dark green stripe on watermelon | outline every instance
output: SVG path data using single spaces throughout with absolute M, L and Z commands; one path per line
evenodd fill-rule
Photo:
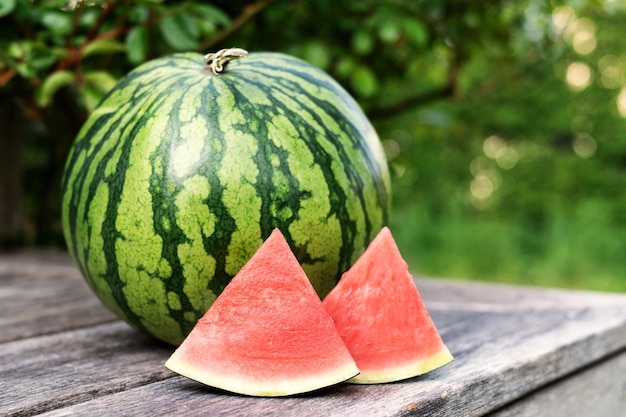
M 91 287 L 107 306 L 138 329 L 177 345 L 241 267 L 276 227 L 284 234 L 320 296 L 324 296 L 387 221 L 389 182 L 385 160 L 374 130 L 352 99 L 328 76 L 304 62 L 278 54 L 250 54 L 248 58 L 232 62 L 221 76 L 209 73 L 199 54 L 180 54 L 148 62 L 124 78 L 100 104 L 81 131 L 71 151 L 63 182 L 63 225 L 69 249 Z

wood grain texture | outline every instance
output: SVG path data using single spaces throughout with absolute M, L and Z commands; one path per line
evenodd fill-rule
M 626 347 L 626 295 L 526 288 L 445 280 L 417 279 L 416 283 L 443 338 L 455 357 L 455 361 L 429 374 L 396 383 L 366 386 L 343 384 L 311 394 L 285 398 L 253 398 L 221 392 L 174 374 L 162 366 L 174 348 L 156 343 L 108 315 L 88 289 L 75 269 L 68 265 L 42 262 L 28 268 L 8 270 L 0 257 L 0 388 L 0 415 L 94 415 L 216 416 L 261 415 L 294 416 L 479 416 L 495 412 L 504 413 L 507 407 L 527 408 L 534 397 L 574 378 L 616 378 L 615 373 L 598 365 L 612 358 L 619 358 Z M 8 315 L 30 308 L 35 300 L 43 311 L 12 320 Z M 53 316 L 45 327 L 38 322 L 44 316 Z M 539 407 L 532 416 L 547 415 Z M 597 368 L 597 373 L 585 373 Z
M 591 417 L 595 416 L 614 417 L 621 417 L 626 416 L 626 350 L 558 381 L 515 402 L 489 415 L 489 417 L 533 417 L 543 415 L 548 415 L 552 417 Z
M 171 373 L 163 367 L 163 363 L 171 352 L 171 348 L 157 344 L 136 332 L 123 323 L 117 321 L 75 330 L 14 341 L 0 345 L 0 415 L 34 415 L 43 411 L 82 402 L 170 377 Z
M 114 320 L 114 316 L 97 300 L 67 256 L 60 255 L 43 257 L 46 261 L 42 262 L 31 256 L 23 255 L 9 258 L 5 255 L 0 258 L 0 343 L 3 342 L 66 330 Z

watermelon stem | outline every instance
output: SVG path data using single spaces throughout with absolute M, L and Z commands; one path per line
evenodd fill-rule
M 248 53 L 246 50 L 239 48 L 225 48 L 227 49 L 222 49 L 215 53 L 209 53 L 204 56 L 205 61 L 210 68 L 213 74 L 217 75 L 223 72 L 227 64 L 232 60 L 244 57 L 248 55 Z

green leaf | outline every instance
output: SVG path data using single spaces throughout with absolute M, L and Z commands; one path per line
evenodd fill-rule
M 8 45 L 6 52 L 9 57 L 18 60 L 23 60 L 32 50 L 33 42 L 26 40 L 22 40 L 18 41 L 12 42 Z
M 92 71 L 94 72 L 85 73 L 83 79 L 84 81 L 78 90 L 82 94 L 87 110 L 90 112 L 94 110 L 103 98 L 116 84 L 117 80 L 113 75 L 106 71 Z
M 350 80 L 353 88 L 357 94 L 363 97 L 368 97 L 374 94 L 378 88 L 378 83 L 376 78 L 373 72 L 368 68 L 364 66 L 359 67 L 355 68 Z
M 400 36 L 401 32 L 398 26 L 395 21 L 384 21 L 378 29 L 378 33 L 379 37 L 383 42 L 388 43 L 394 43 Z
M 85 46 L 81 51 L 81 56 L 84 58 L 94 55 L 103 54 L 110 54 L 125 51 L 125 46 L 120 42 L 115 40 L 109 39 L 104 39 L 98 40 L 96 39 Z
M 197 16 L 184 12 L 186 13 L 181 13 L 177 15 L 177 19 L 179 19 L 189 36 L 194 39 L 198 39 L 200 35 L 200 29 L 199 29 Z
M 330 55 L 328 49 L 328 47 L 320 42 L 315 41 L 311 41 L 305 45 L 303 53 L 304 55 L 304 59 L 314 65 L 323 69 L 327 68 L 330 62 Z
M 72 72 L 64 70 L 54 72 L 49 75 L 43 81 L 36 91 L 36 100 L 38 105 L 42 107 L 46 106 L 51 100 L 55 93 L 61 88 L 74 82 L 76 76 Z
M 88 7 L 90 8 L 82 8 L 79 22 L 80 20 L 80 26 L 84 28 L 90 28 L 95 25 L 99 16 L 102 11 L 98 8 L 94 8 Z
M 167 44 L 176 50 L 194 50 L 198 48 L 199 44 L 197 40 L 194 36 L 194 32 L 197 33 L 198 31 L 197 27 L 194 22 L 187 17 L 180 14 L 169 16 L 163 19 L 159 24 L 159 28 Z M 193 23 L 194 28 L 191 27 Z
M 374 41 L 370 33 L 366 31 L 360 30 L 355 32 L 352 39 L 352 49 L 355 54 L 363 56 L 371 53 L 374 47 Z
M 59 11 L 48 10 L 44 12 L 41 18 L 41 23 L 47 28 L 53 31 L 57 35 L 65 35 L 71 33 L 72 29 L 72 18 L 70 13 Z
M 212 35 L 217 32 L 218 28 L 218 26 L 213 22 L 212 21 L 199 19 L 200 20 L 197 20 L 198 27 L 201 33 L 201 36 L 207 37 Z
M 405 19 L 403 22 L 403 28 L 405 33 L 407 37 L 413 45 L 420 47 L 425 46 L 428 40 L 428 33 L 426 27 L 420 22 L 414 19 Z
M 50 67 L 54 64 L 61 58 L 67 56 L 68 51 L 64 48 L 57 48 L 49 46 L 38 44 L 32 51 L 28 60 L 31 67 L 36 70 L 42 70 L 46 69 Z
M 83 79 L 85 84 L 92 87 L 98 91 L 100 91 L 103 95 L 109 92 L 117 83 L 117 79 L 113 75 L 106 71 L 92 71 L 84 74 Z
M 150 16 L 151 10 L 149 6 L 141 4 L 134 4 L 132 8 L 128 12 L 127 16 L 129 21 L 138 24 L 142 24 L 146 22 Z
M 229 25 L 231 21 L 230 17 L 220 9 L 210 5 L 197 3 L 192 3 L 191 7 L 190 7 L 193 12 L 201 17 L 214 23 L 225 26 Z
M 128 60 L 134 64 L 138 64 L 144 61 L 147 55 L 148 43 L 148 35 L 146 27 L 136 27 L 129 32 L 125 40 L 126 51 Z
M 230 25 L 231 21 L 230 17 L 220 9 L 211 5 L 194 3 L 189 4 L 189 11 L 194 15 L 196 23 L 200 31 L 200 35 L 205 37 L 210 36 L 216 33 L 219 27 L 224 27 Z
M 354 61 L 348 56 L 346 57 L 341 57 L 338 61 L 335 68 L 335 73 L 340 77 L 348 77 L 352 71 L 355 65 Z
M 11 13 L 14 9 L 16 5 L 16 0 L 0 0 L 0 17 L 5 16 Z
M 15 66 L 16 71 L 23 77 L 27 79 L 31 79 L 36 77 L 37 75 L 36 70 L 27 62 L 18 62 Z
M 101 92 L 94 88 L 86 85 L 83 85 L 78 88 L 79 93 L 82 95 L 84 105 L 88 112 L 90 113 L 94 111 L 104 96 Z

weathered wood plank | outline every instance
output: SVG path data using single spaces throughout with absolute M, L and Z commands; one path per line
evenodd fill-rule
M 200 416 L 300 416 L 389 416 L 398 414 L 397 402 L 402 402 L 405 410 L 418 410 L 420 406 L 409 401 L 402 401 L 400 393 L 384 385 L 376 385 L 366 386 L 343 384 L 336 387 L 305 395 L 285 398 L 254 398 L 219 392 L 181 377 L 176 377 L 171 379 L 130 390 L 78 405 L 45 413 L 41 416 L 52 417 L 80 415 L 101 416 L 113 415 Z M 440 384 L 433 380 L 429 382 L 425 378 L 422 382 L 422 397 L 426 398 L 434 387 Z
M 416 283 L 446 342 L 457 359 L 451 364 L 424 376 L 392 384 L 365 386 L 344 384 L 317 393 L 289 398 L 253 398 L 222 393 L 173 374 L 162 366 L 173 349 L 146 338 L 113 318 L 99 303 L 70 263 L 56 260 L 47 263 L 5 262 L 0 256 L 0 339 L 0 404 L 0 415 L 33 415 L 48 411 L 48 415 L 277 415 L 284 416 L 319 415 L 338 416 L 365 415 L 478 416 L 500 409 L 509 404 L 626 348 L 626 296 L 620 295 L 522 288 L 484 284 L 420 279 Z M 40 310 L 28 311 L 33 304 L 41 305 Z
M 595 356 L 592 352 L 612 344 L 609 340 L 582 340 L 576 341 L 566 340 L 563 346 L 555 351 L 531 349 L 537 344 L 535 336 L 529 335 L 526 342 L 513 336 L 517 327 L 514 315 L 498 321 L 484 316 L 474 325 L 479 337 L 473 344 L 461 339 L 470 339 L 469 332 L 451 333 L 447 326 L 444 335 L 453 351 L 458 350 L 456 362 L 430 374 L 399 383 L 369 386 L 341 385 L 332 389 L 304 396 L 282 399 L 250 398 L 222 393 L 183 378 L 175 378 L 52 412 L 49 416 L 130 414 L 145 413 L 158 416 L 174 415 L 199 416 L 210 414 L 216 416 L 273 415 L 288 416 L 314 415 L 335 416 L 410 416 L 476 416 L 485 414 L 538 388 L 552 379 L 567 375 L 570 369 L 577 369 Z M 542 328 L 550 328 L 555 319 L 548 314 L 542 317 L 539 313 L 533 319 L 518 324 L 524 326 L 531 322 L 540 333 Z M 440 322 L 453 318 L 463 328 L 474 320 L 470 313 L 465 320 L 460 313 L 448 314 L 448 319 L 438 314 Z M 569 318 L 582 325 L 584 318 Z M 512 338 L 502 349 L 503 339 Z M 566 338 L 568 332 L 558 332 Z
M 219 392 L 180 377 L 144 385 L 145 380 L 128 390 L 113 389 L 110 384 L 118 369 L 119 356 L 114 356 L 107 365 L 100 364 L 80 371 L 86 380 L 102 379 L 99 388 L 105 394 L 91 400 L 54 410 L 49 403 L 50 415 L 132 415 L 136 414 L 163 415 L 266 415 L 299 416 L 304 415 L 357 416 L 368 415 L 473 416 L 484 415 L 625 347 L 626 343 L 626 298 L 622 296 L 528 289 L 421 280 L 418 285 L 445 340 L 456 357 L 455 362 L 427 375 L 398 383 L 368 386 L 349 385 L 345 384 L 321 392 L 290 398 L 252 398 Z M 160 370 L 168 352 L 162 352 L 154 360 L 145 362 L 144 372 Z M 100 344 L 99 336 L 94 332 L 90 341 L 87 335 L 81 335 L 78 349 Z M 70 391 L 80 392 L 81 384 L 71 383 L 66 374 L 62 379 L 71 384 Z M 136 348 L 144 353 L 153 351 L 153 347 L 148 344 Z M 108 377 L 101 378 L 101 365 Z M 93 373 L 89 378 L 83 373 Z
M 585 417 L 596 416 L 617 417 L 626 416 L 626 350 L 603 361 L 558 381 L 511 404 L 489 415 L 489 417 L 535 417 L 543 415 L 553 417 Z
M 167 378 L 173 375 L 162 365 L 173 349 L 168 346 L 160 345 L 138 333 L 122 322 L 117 321 L 80 329 L 0 344 L 0 415 L 33 415 L 48 410 L 63 407 Z
M 67 255 L 60 254 L 53 256 L 49 254 L 45 263 L 25 255 L 13 258 L 0 257 L 0 343 L 8 341 L 66 330 L 114 320 L 115 318 L 96 298 L 83 280 Z

